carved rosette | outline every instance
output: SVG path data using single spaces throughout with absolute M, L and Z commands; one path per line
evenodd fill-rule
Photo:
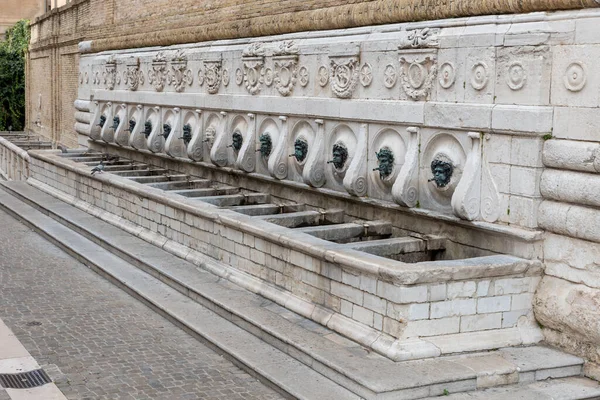
M 400 56 L 400 69 L 399 74 L 401 85 L 407 96 L 413 100 L 428 100 L 437 74 L 436 55 L 429 50 L 414 50 L 408 51 L 402 50 Z
M 167 63 L 166 58 L 163 52 L 159 52 L 152 60 L 151 67 L 148 71 L 148 80 L 153 86 L 156 91 L 160 92 L 164 89 L 167 79 Z
M 207 90 L 209 94 L 214 94 L 218 93 L 222 80 L 222 62 L 219 58 L 219 60 L 208 60 L 204 61 L 204 80 L 207 85 Z
M 404 164 L 401 168 L 397 178 L 392 187 L 392 196 L 395 202 L 403 206 L 410 207 L 415 207 L 418 201 L 418 179 L 419 157 L 419 129 L 416 127 L 410 127 L 406 129 L 410 136 Z
M 126 70 L 124 73 L 124 81 L 130 91 L 136 91 L 140 84 L 144 84 L 144 77 L 143 73 L 140 68 L 140 62 L 139 58 L 133 58 L 126 64 Z
M 187 57 L 183 51 L 184 50 L 178 50 L 176 54 L 171 61 L 171 69 L 168 75 L 168 81 L 169 85 L 174 85 L 176 92 L 183 92 L 185 89 L 185 85 L 192 85 L 193 81 L 193 75 L 191 70 L 187 68 Z
M 114 55 L 111 55 L 106 62 L 104 67 L 103 78 L 104 83 L 107 90 L 113 90 L 115 86 L 117 78 L 117 65 L 116 60 Z
M 357 54 L 356 56 L 330 56 L 330 86 L 333 93 L 340 98 L 351 98 L 357 85 L 359 77 L 359 58 Z
M 278 56 L 274 57 L 274 61 L 275 75 L 274 80 L 277 91 L 283 96 L 287 96 L 291 95 L 297 82 L 298 70 L 298 55 L 289 55 L 287 56 Z

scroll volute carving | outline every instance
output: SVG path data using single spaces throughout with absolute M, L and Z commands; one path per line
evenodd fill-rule
M 176 107 L 172 110 L 172 114 L 166 122 L 171 125 L 171 131 L 169 135 L 166 139 L 165 146 L 165 150 L 166 154 L 172 157 L 186 157 L 187 153 L 186 150 L 186 146 L 183 139 L 183 130 L 181 124 L 181 109 Z
M 135 123 L 132 130 L 131 123 L 129 123 L 129 128 L 127 139 L 127 144 L 132 147 L 137 148 L 143 148 L 144 143 L 145 143 L 142 131 L 143 131 L 144 127 L 143 114 L 143 105 L 137 105 L 130 115 L 130 122 L 132 119 Z
M 160 107 L 154 107 L 153 109 L 155 112 L 155 117 L 152 123 L 151 132 L 147 140 L 147 147 L 151 152 L 156 153 L 161 152 L 163 149 L 165 140 L 163 134 L 163 128 L 162 119 L 160 115 Z
M 248 128 L 243 140 L 241 149 L 239 151 L 237 159 L 235 163 L 236 167 L 246 172 L 253 172 L 255 168 L 256 164 L 256 120 L 254 114 L 248 114 Z
M 100 138 L 104 141 L 108 143 L 112 142 L 114 138 L 114 130 L 113 125 L 114 121 L 112 104 L 113 103 L 109 102 L 104 109 L 105 110 L 103 114 L 105 120 L 102 124 L 101 133 Z
M 487 222 L 495 222 L 499 219 L 501 210 L 500 209 L 500 197 L 498 189 L 488 164 L 486 146 L 482 144 L 483 149 L 481 195 L 481 218 Z M 486 140 L 489 140 L 489 135 L 486 135 Z
M 268 160 L 268 169 L 272 176 L 281 180 L 286 178 L 288 173 L 288 159 L 289 157 L 287 153 L 288 146 L 289 126 L 288 118 L 284 116 L 280 116 L 281 124 L 281 128 L 279 138 Z
M 117 128 L 114 134 L 114 140 L 117 145 L 123 146 L 128 144 L 129 130 L 129 120 L 127 117 L 127 105 L 122 103 L 119 107 L 119 110 L 117 114 L 119 117 L 119 123 Z
M 94 101 L 95 107 L 94 114 L 92 120 L 92 125 L 90 128 L 90 138 L 94 140 L 101 140 L 101 132 L 104 125 L 106 121 L 106 117 L 107 116 L 103 115 L 104 107 L 100 105 L 98 101 Z M 105 118 L 101 121 L 102 116 Z
M 343 184 L 348 193 L 355 196 L 366 196 L 368 188 L 367 179 L 367 170 L 368 124 L 361 124 L 357 144 L 357 146 L 350 165 L 347 170 L 343 180 Z
M 204 136 L 202 133 L 202 128 L 201 115 L 202 111 L 199 109 L 194 110 L 194 118 L 186 122 L 191 125 L 191 130 L 192 138 L 187 146 L 187 154 L 189 158 L 195 161 L 202 161 L 204 157 L 204 149 L 205 147 Z
M 324 121 L 320 119 L 315 120 L 318 127 L 314 140 L 309 146 L 309 152 L 302 173 L 302 175 L 304 182 L 313 187 L 322 187 L 325 183 L 325 167 L 326 163 L 325 144 L 325 138 Z
M 409 142 L 405 158 L 405 162 L 401 168 L 397 178 L 392 187 L 392 196 L 395 202 L 406 207 L 415 207 L 418 201 L 418 181 L 419 159 L 419 129 L 415 127 L 410 127 L 406 129 L 409 134 Z
M 472 141 L 471 149 L 468 155 L 462 177 L 456 188 L 451 201 L 452 208 L 454 212 L 459 218 L 471 221 L 477 219 L 480 214 L 482 165 L 481 146 L 481 138 L 479 133 L 473 132 L 469 132 L 469 136 Z
M 228 153 L 227 148 L 228 144 L 227 125 L 227 112 L 220 112 L 221 121 L 212 147 L 210 153 L 211 162 L 217 166 L 222 167 L 226 166 L 228 162 Z
M 130 135 L 129 144 L 132 147 L 136 149 L 147 149 L 147 137 L 145 133 L 147 124 L 149 121 L 151 125 L 152 124 L 149 119 L 150 116 L 154 114 L 155 111 L 152 109 L 145 111 L 142 105 L 139 105 L 136 107 L 139 111 L 139 119 L 136 120 L 136 125 Z

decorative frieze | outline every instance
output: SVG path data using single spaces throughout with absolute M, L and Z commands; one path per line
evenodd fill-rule
M 151 66 L 148 71 L 148 77 L 150 84 L 152 84 L 156 92 L 160 92 L 164 89 L 167 79 L 167 61 L 166 57 L 163 52 L 158 52 L 154 57 L 152 61 Z
M 111 55 L 106 62 L 104 67 L 103 78 L 103 82 L 105 86 L 105 89 L 109 90 L 113 90 L 117 81 L 117 64 L 115 56 Z
M 183 92 L 186 85 L 191 86 L 193 82 L 193 75 L 191 70 L 187 66 L 188 62 L 187 57 L 183 50 L 178 50 L 174 57 L 171 60 L 171 69 L 168 75 L 168 81 L 169 85 L 174 85 L 176 92 Z
M 144 76 L 142 71 L 140 68 L 140 61 L 139 57 L 131 57 L 128 61 L 126 65 L 126 71 L 124 71 L 123 76 L 124 83 L 125 83 L 130 91 L 136 91 L 140 84 L 144 85 Z
M 329 78 L 331 90 L 337 97 L 346 99 L 351 98 L 356 88 L 359 76 L 359 55 L 349 55 L 342 54 L 338 55 L 329 55 L 330 61 Z
M 400 54 L 400 82 L 405 94 L 412 100 L 429 100 L 434 81 L 437 75 L 436 55 L 427 50 L 413 50 L 411 51 L 402 51 Z

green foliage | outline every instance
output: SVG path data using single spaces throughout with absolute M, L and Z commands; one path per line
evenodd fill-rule
M 0 41 L 0 131 L 5 130 L 12 126 L 12 130 L 19 131 L 24 129 L 25 123 L 25 59 L 28 47 L 30 35 L 29 30 L 29 21 L 25 20 L 21 20 L 6 31 L 4 41 Z
M 549 140 L 553 138 L 553 135 L 551 134 L 547 134 L 542 137 L 545 141 Z

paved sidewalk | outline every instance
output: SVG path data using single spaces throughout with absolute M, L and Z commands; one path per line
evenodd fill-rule
M 41 368 L 35 359 L 34 359 L 6 325 L 0 319 L 0 374 L 14 374 L 33 371 Z M 66 398 L 60 391 L 54 383 L 49 383 L 39 387 L 28 389 L 5 389 L 0 386 L 0 400 L 65 400 Z
M 264 385 L 145 306 L 108 282 L 4 212 L 0 211 L 0 316 L 24 346 L 44 369 L 68 399 L 89 400 L 151 399 L 170 400 L 186 399 L 190 400 L 281 399 L 280 395 Z

